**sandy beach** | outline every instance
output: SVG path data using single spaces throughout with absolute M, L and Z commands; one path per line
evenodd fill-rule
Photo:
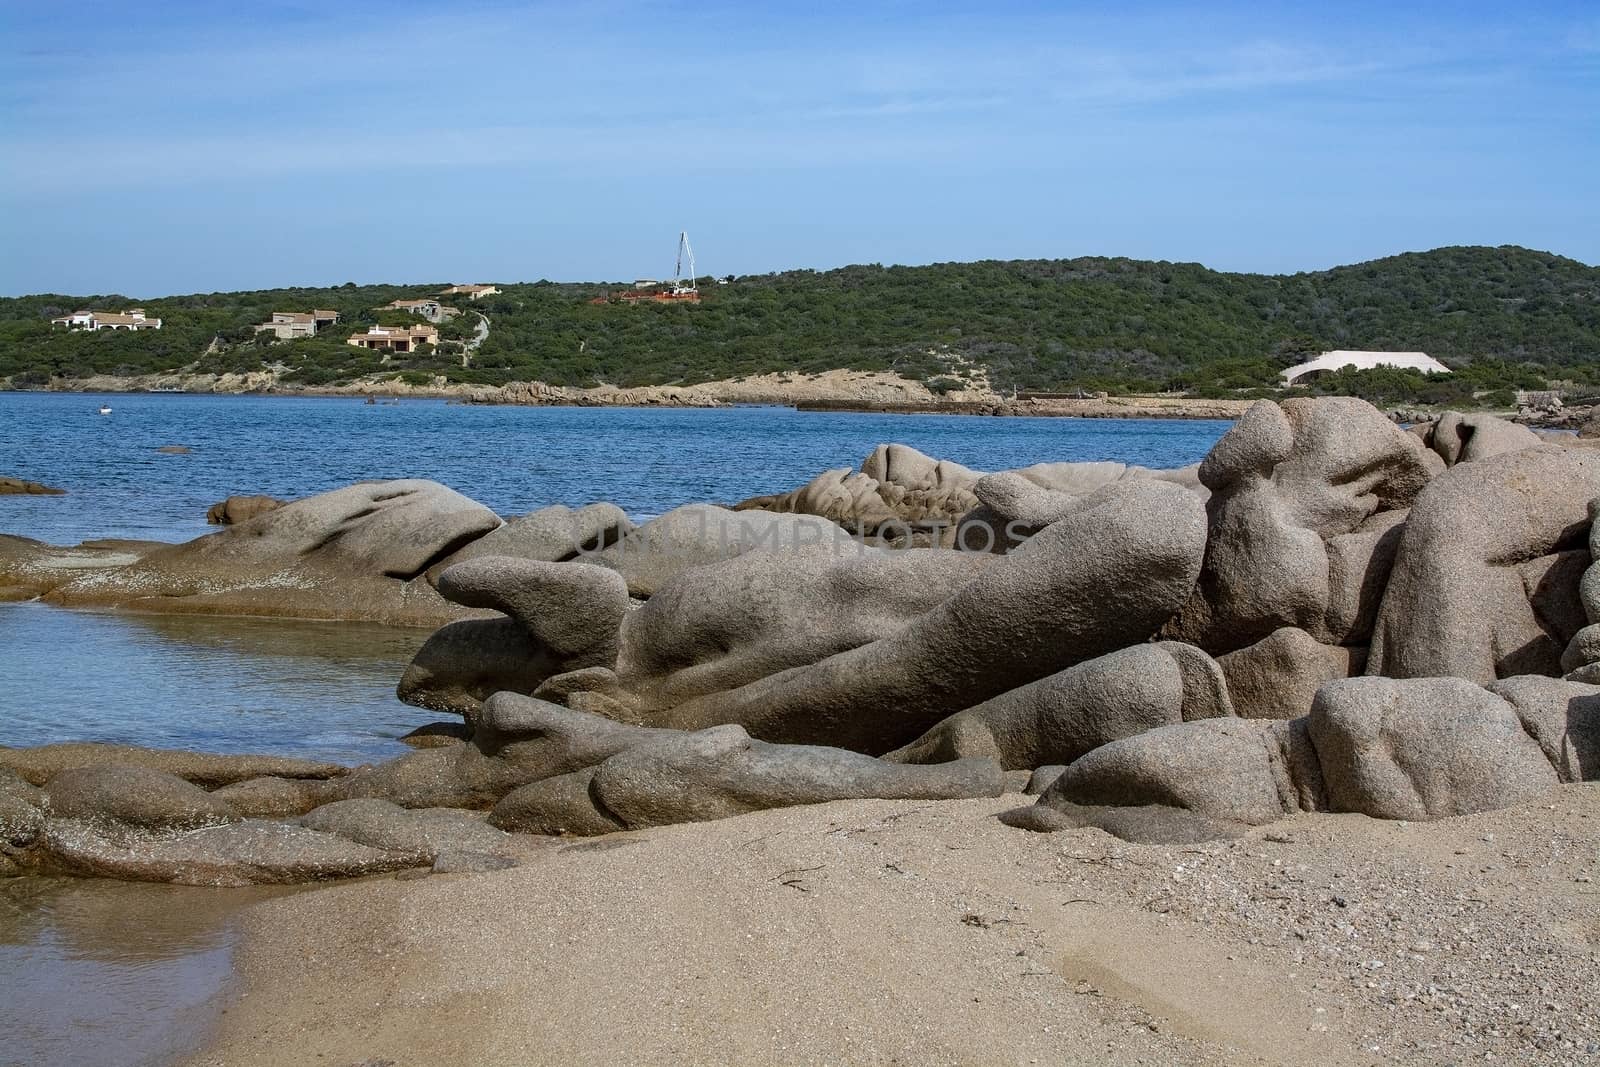
M 213 1043 L 192 1064 L 868 1063 L 983 1064 L 1590 1062 L 1600 1051 L 1594 999 L 1600 967 L 1600 785 L 1565 786 L 1545 803 L 1424 824 L 1382 822 L 1355 815 L 1301 815 L 1227 841 L 1180 847 L 1130 844 L 1091 828 L 1044 835 L 1007 828 L 991 816 L 1030 798 L 937 803 L 848 802 L 772 811 L 722 821 L 551 844 L 547 858 L 499 873 L 366 880 L 256 905 L 246 919 L 239 983 Z

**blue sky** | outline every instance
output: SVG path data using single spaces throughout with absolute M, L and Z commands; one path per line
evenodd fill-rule
M 669 274 L 678 229 L 690 231 L 703 273 L 745 273 L 796 267 L 1105 254 L 1197 261 L 1228 270 L 1295 271 L 1442 245 L 1516 243 L 1600 262 L 1600 5 L 1294 5 L 671 3 L 30 4 L 9 0 L 0 9 L 0 292 L 163 294 L 305 284 L 615 278 Z

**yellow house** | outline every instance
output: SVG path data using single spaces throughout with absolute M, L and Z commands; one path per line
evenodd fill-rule
M 368 349 L 402 353 L 415 351 L 421 344 L 437 344 L 439 335 L 437 328 L 430 325 L 417 325 L 406 327 L 372 326 L 365 334 L 353 334 L 347 344 Z

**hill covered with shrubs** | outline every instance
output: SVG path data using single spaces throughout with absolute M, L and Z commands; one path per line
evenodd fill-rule
M 1509 247 L 1451 247 L 1293 275 L 1226 274 L 1196 264 L 1095 257 L 793 271 L 699 282 L 704 299 L 697 306 L 591 302 L 621 285 L 544 282 L 500 285 L 504 292 L 475 302 L 447 297 L 467 312 L 444 325 L 440 346 L 388 359 L 345 342 L 372 323 L 413 321 L 402 312 L 374 310 L 394 299 L 436 294 L 444 284 L 288 289 L 166 297 L 50 294 L 0 299 L 0 377 L 21 388 L 103 374 L 275 371 L 288 380 L 319 386 L 376 374 L 490 384 L 527 379 L 566 385 L 686 384 L 776 371 L 883 370 L 930 382 L 950 381 L 980 364 L 1000 391 L 1096 389 L 1119 393 L 1178 389 L 1218 397 L 1273 385 L 1280 367 L 1330 347 L 1425 351 L 1457 369 L 1456 379 L 1430 381 L 1410 372 L 1335 375 L 1316 386 L 1385 400 L 1457 400 L 1471 392 L 1540 387 L 1551 380 L 1600 385 L 1600 269 L 1548 253 Z M 163 319 L 161 331 L 73 333 L 48 320 L 79 308 L 118 310 L 131 304 Z M 315 308 L 338 309 L 343 321 L 316 338 L 279 342 L 252 330 L 273 312 Z M 469 355 L 461 349 L 478 322 L 477 311 L 492 322 L 487 339 Z

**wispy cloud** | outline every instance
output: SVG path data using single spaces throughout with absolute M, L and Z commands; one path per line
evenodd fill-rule
M 1600 102 L 1591 77 L 1600 19 L 1568 12 L 1433 18 L 1403 11 L 1272 11 L 1218 4 L 1202 12 L 1160 7 L 1101 14 L 1090 8 L 845 4 L 791 11 L 758 5 L 678 7 L 647 1 L 571 4 L 201 6 L 178 0 L 143 14 L 132 49 L 125 22 L 103 11 L 15 6 L 6 12 L 0 59 L 0 211 L 12 228 L 49 227 L 49 212 L 114 195 L 176 211 L 195 191 L 247 190 L 264 215 L 304 212 L 320 183 L 351 212 L 406 211 L 420 188 L 466 212 L 479 185 L 537 182 L 569 191 L 572 211 L 593 219 L 615 213 L 586 190 L 694 180 L 720 189 L 725 207 L 759 231 L 777 209 L 750 189 L 830 190 L 826 211 L 850 219 L 852 202 L 874 204 L 856 228 L 866 233 L 887 217 L 918 233 L 942 204 L 1023 182 L 1043 198 L 1025 218 L 1081 227 L 1051 194 L 1065 183 L 1135 229 L 1204 211 L 1250 219 L 1262 197 L 1235 199 L 1238 174 L 1267 175 L 1325 206 L 1438 186 L 1441 167 L 1477 210 L 1496 194 L 1537 200 L 1530 187 L 1507 193 L 1508 183 L 1534 181 L 1553 218 L 1568 180 L 1596 155 L 1575 136 Z M 496 211 L 534 217 L 531 204 L 500 204 Z

